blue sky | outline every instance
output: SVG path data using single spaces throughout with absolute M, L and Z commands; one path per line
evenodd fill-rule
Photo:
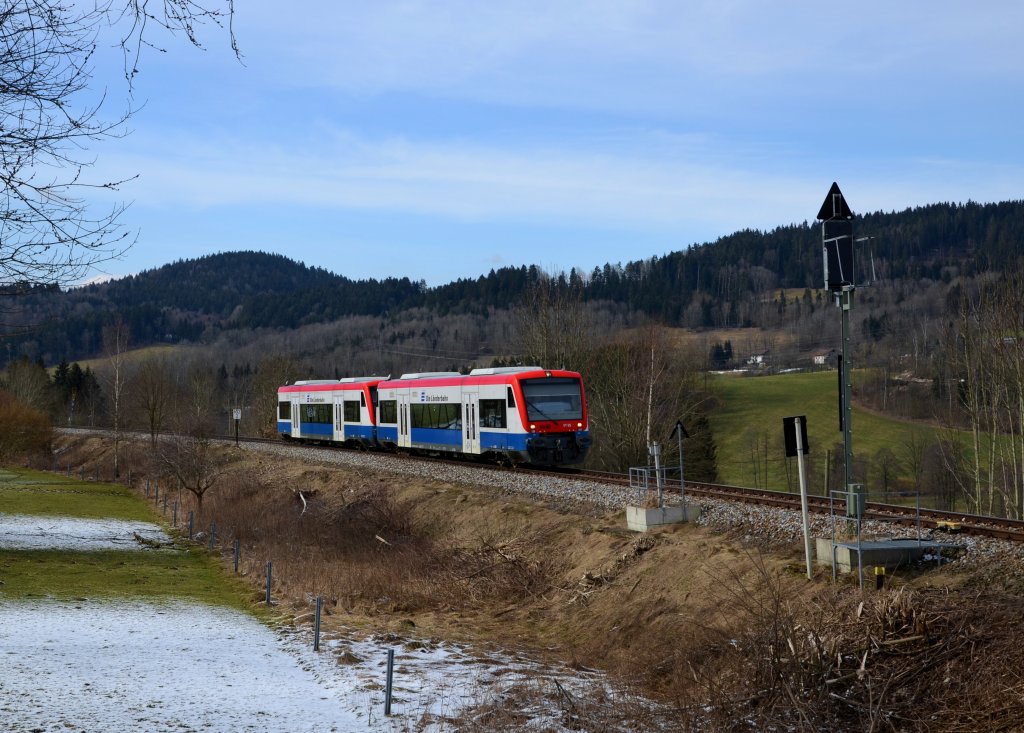
M 244 62 L 234 60 L 224 36 L 207 29 L 203 52 L 177 42 L 143 57 L 134 100 L 145 104 L 130 123 L 131 135 L 95 148 L 94 178 L 137 176 L 117 194 L 131 205 L 122 223 L 139 234 L 136 246 L 102 271 L 115 276 L 220 251 L 251 249 L 275 252 L 354 278 L 404 276 L 436 285 L 506 265 L 536 264 L 549 269 L 583 268 L 665 254 L 745 228 L 767 229 L 812 219 L 835 179 L 855 212 L 887 211 L 942 201 L 998 201 L 1023 198 L 1024 2 L 862 2 L 839 5 L 807 1 L 705 0 L 613 2 L 601 0 L 303 2 L 299 11 L 284 3 L 238 1 L 235 28 Z

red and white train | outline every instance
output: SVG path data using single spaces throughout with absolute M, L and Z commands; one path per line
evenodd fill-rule
M 438 454 L 446 453 L 549 466 L 572 465 L 583 461 L 591 445 L 584 388 L 580 373 L 562 370 L 547 370 L 536 367 L 481 368 L 464 375 L 454 372 L 408 373 L 397 379 L 370 377 L 295 382 L 278 389 L 278 433 L 285 438 L 313 442 L 345 444 Z

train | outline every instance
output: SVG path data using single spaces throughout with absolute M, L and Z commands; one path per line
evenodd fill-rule
M 531 367 L 477 368 L 465 375 L 455 372 L 425 372 L 404 374 L 396 379 L 385 376 L 299 381 L 278 388 L 277 432 L 287 440 L 439 455 L 448 454 L 510 463 L 555 467 L 582 463 L 591 447 L 584 383 L 579 372 Z

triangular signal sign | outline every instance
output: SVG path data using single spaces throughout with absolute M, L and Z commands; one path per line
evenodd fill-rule
M 833 182 L 828 194 L 816 218 L 820 220 L 845 219 L 852 219 L 854 215 L 845 200 L 836 182 Z

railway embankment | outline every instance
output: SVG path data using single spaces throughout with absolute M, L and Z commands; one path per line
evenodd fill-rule
M 708 502 L 701 522 L 638 535 L 626 531 L 621 507 L 636 498 L 629 491 L 587 481 L 495 472 L 473 466 L 422 464 L 398 457 L 271 444 L 237 448 L 227 443 L 219 448 L 217 483 L 198 506 L 191 495 L 165 482 L 183 510 L 196 512 L 198 528 L 216 524 L 222 564 L 232 562 L 228 547 L 237 539 L 241 547 L 240 576 L 258 593 L 267 559 L 273 559 L 279 609 L 295 617 L 308 613 L 314 596 L 325 599 L 326 629 L 348 627 L 414 644 L 459 643 L 476 650 L 503 650 L 596 672 L 661 704 L 629 708 L 630 721 L 652 730 L 823 729 L 862 731 L 881 719 L 897 730 L 965 730 L 984 718 L 1011 727 L 1024 725 L 1018 688 L 1004 684 L 1024 662 L 1012 639 L 1024 630 L 1024 573 L 1015 547 L 961 536 L 967 551 L 954 563 L 903 568 L 889 576 L 883 590 L 860 591 L 852 578 L 833 582 L 826 567 L 811 582 L 803 578 L 798 517 L 767 507 Z M 531 692 L 521 686 L 505 706 L 478 706 L 461 720 L 463 730 L 522 730 L 508 709 L 525 707 Z M 61 462 L 109 465 L 109 443 L 99 436 L 63 437 Z M 164 481 L 144 440 L 128 450 L 137 488 L 144 476 Z M 627 707 L 610 699 L 588 709 L 590 729 L 602 729 L 595 721 Z M 568 693 L 582 717 L 582 701 Z

